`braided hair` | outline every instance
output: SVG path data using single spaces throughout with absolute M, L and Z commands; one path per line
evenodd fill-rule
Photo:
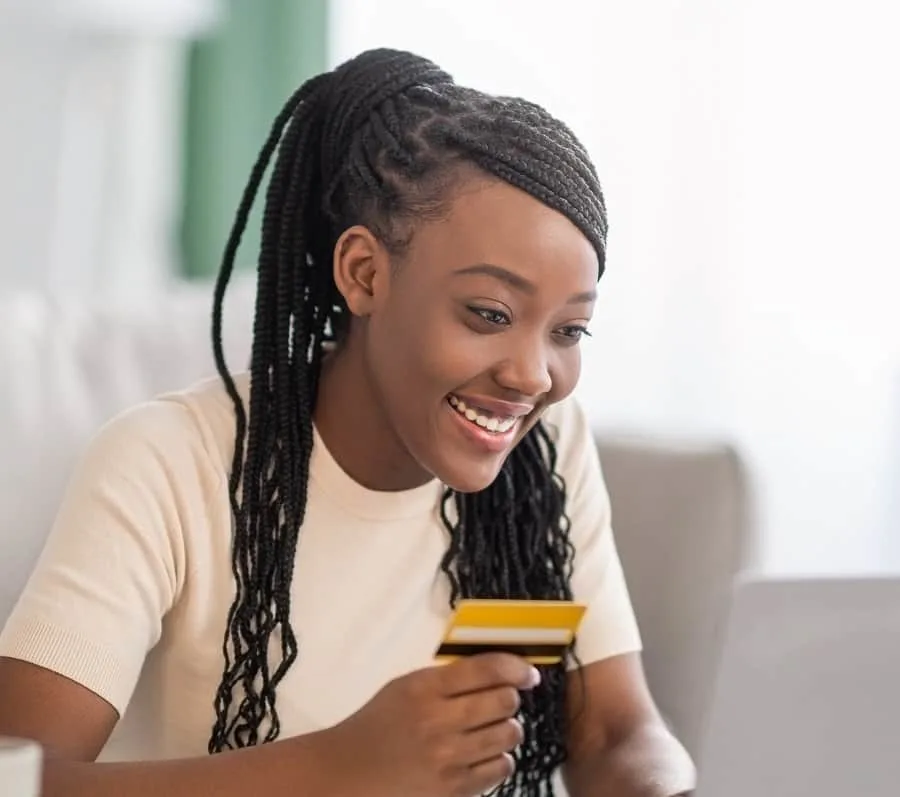
M 332 253 L 339 237 L 350 225 L 365 224 L 392 253 L 402 252 L 418 219 L 439 217 L 448 207 L 451 189 L 467 167 L 514 185 L 569 218 L 595 247 L 601 275 L 605 263 L 606 209 L 594 166 L 570 130 L 537 105 L 515 98 L 490 96 L 458 85 L 432 62 L 406 52 L 382 49 L 369 51 L 301 85 L 277 117 L 250 176 L 227 245 L 214 293 L 213 339 L 216 364 L 236 413 L 236 435 L 229 489 L 233 522 L 233 573 L 237 586 L 223 642 L 224 670 L 215 698 L 215 720 L 209 743 L 209 753 L 274 741 L 280 732 L 275 690 L 299 652 L 290 617 L 292 572 L 307 501 L 314 411 L 325 343 L 340 340 L 350 315 L 332 277 Z M 460 598 L 570 599 L 574 549 L 569 537 L 565 485 L 557 472 L 554 442 L 540 422 L 515 446 L 492 485 L 471 495 L 446 489 L 440 512 L 450 540 L 440 567 L 449 582 L 452 605 Z M 566 759 L 565 664 L 543 668 L 541 686 L 524 696 L 521 713 L 526 739 L 517 752 L 516 773 L 498 789 L 501 795 L 552 795 L 551 773 Z M 250 376 L 249 408 L 245 407 L 225 362 L 222 340 L 222 307 L 239 242 L 256 195 L 274 154 L 262 223 Z

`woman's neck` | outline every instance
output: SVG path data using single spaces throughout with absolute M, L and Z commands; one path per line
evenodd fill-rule
M 319 434 L 332 457 L 354 481 L 371 490 L 398 491 L 416 488 L 430 481 L 434 477 L 419 465 L 396 434 L 367 375 L 359 352 L 349 342 L 327 354 L 323 362 L 314 416 L 314 421 Z

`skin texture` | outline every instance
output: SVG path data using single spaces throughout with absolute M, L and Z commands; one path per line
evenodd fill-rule
M 507 184 L 480 178 L 465 182 L 442 220 L 419 224 L 403 257 L 394 257 L 362 226 L 347 230 L 336 245 L 334 277 L 354 317 L 347 337 L 325 363 L 316 414 L 318 430 L 336 459 L 360 483 L 374 489 L 401 491 L 437 477 L 459 490 L 476 491 L 493 481 L 511 447 L 550 405 L 572 393 L 582 368 L 577 340 L 593 314 L 598 260 L 590 244 L 566 218 Z M 172 797 L 255 793 L 264 782 L 267 794 L 312 794 L 339 797 L 445 796 L 480 793 L 509 774 L 508 751 L 518 743 L 516 689 L 529 688 L 530 666 L 511 656 L 481 656 L 411 674 L 386 685 L 371 702 L 333 729 L 234 753 L 176 762 L 92 764 L 118 720 L 115 711 L 102 699 L 66 678 L 25 663 L 0 658 L 0 734 L 35 738 L 46 746 L 44 797 L 167 794 Z M 666 728 L 649 694 L 638 655 L 591 664 L 570 682 L 571 756 L 564 773 L 572 797 L 673 797 L 693 788 L 692 762 Z M 506 451 L 487 451 L 467 438 L 446 399 L 452 394 L 512 402 L 527 411 Z M 346 767 L 345 750 L 362 751 L 353 768 Z

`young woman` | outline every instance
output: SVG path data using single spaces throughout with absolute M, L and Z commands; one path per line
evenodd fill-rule
M 220 378 L 142 405 L 110 422 L 95 440 L 73 480 L 41 560 L 0 641 L 0 734 L 37 738 L 46 748 L 45 797 L 290 795 L 400 797 L 474 796 L 499 785 L 502 794 L 552 795 L 551 775 L 561 764 L 572 797 L 672 797 L 692 789 L 692 763 L 660 719 L 641 674 L 639 637 L 610 530 L 610 509 L 587 422 L 570 396 L 580 373 L 579 341 L 587 332 L 605 259 L 606 211 L 594 168 L 572 132 L 537 105 L 465 89 L 429 61 L 401 51 L 370 51 L 300 87 L 279 116 L 249 180 L 216 287 L 212 327 Z M 436 667 L 432 658 L 454 602 L 460 597 L 575 598 L 590 606 L 568 663 L 537 670 L 512 655 L 487 654 Z M 220 339 L 222 300 L 251 203 L 277 149 L 266 197 L 251 367 L 246 375 L 227 372 Z

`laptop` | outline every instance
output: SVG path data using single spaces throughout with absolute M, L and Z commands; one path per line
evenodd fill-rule
M 699 782 L 695 797 L 898 797 L 900 793 L 900 577 L 875 576 L 855 578 L 804 578 L 751 580 L 740 583 L 735 590 L 709 716 L 698 758 Z

